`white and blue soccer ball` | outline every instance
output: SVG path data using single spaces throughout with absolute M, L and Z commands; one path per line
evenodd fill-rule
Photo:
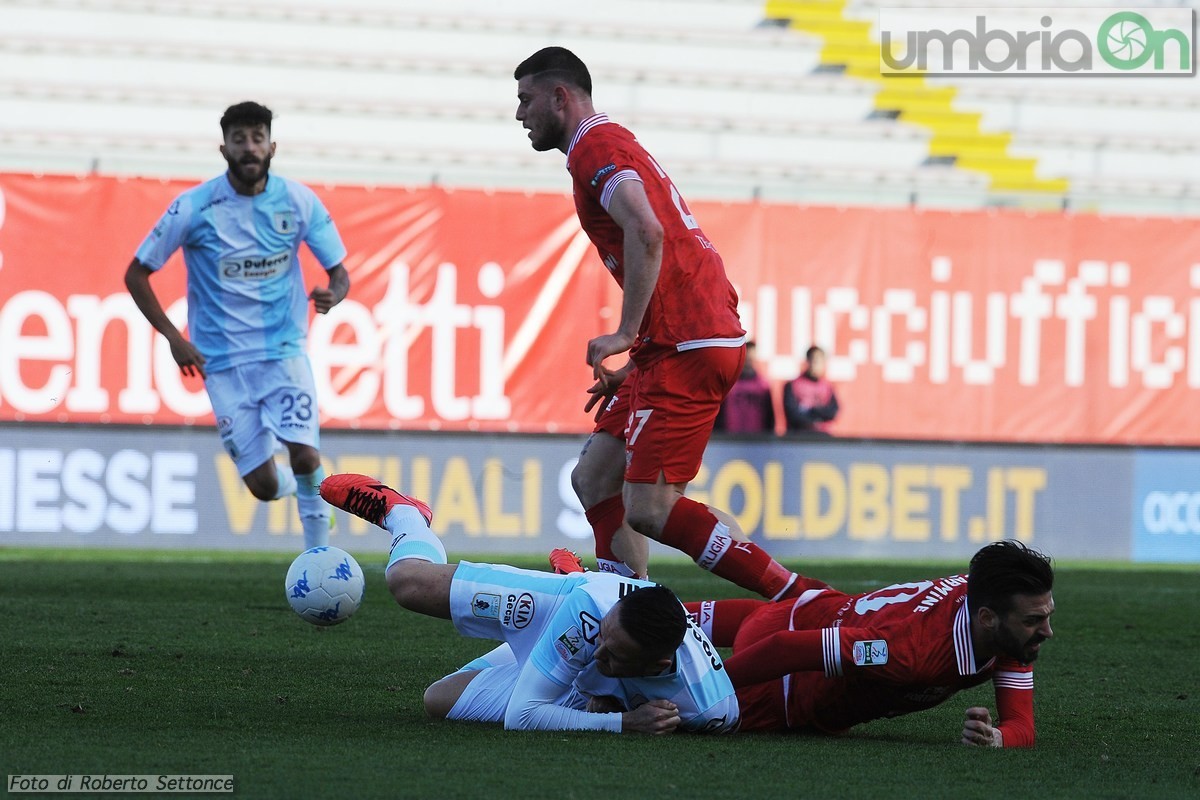
M 286 597 L 293 610 L 303 619 L 317 626 L 331 626 L 343 622 L 356 612 L 361 604 L 365 585 L 363 571 L 355 559 L 345 551 L 333 546 L 318 546 L 302 552 L 291 564 L 285 580 Z

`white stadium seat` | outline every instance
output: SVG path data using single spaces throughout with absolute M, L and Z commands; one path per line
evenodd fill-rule
M 930 158 L 930 130 L 887 118 L 876 110 L 877 85 L 821 69 L 821 37 L 764 24 L 762 0 L 621 0 L 592 4 L 526 0 L 485 3 L 462 0 L 270 0 L 260 3 L 117 0 L 0 0 L 0 169 L 200 177 L 216 169 L 217 117 L 226 104 L 259 98 L 277 111 L 278 164 L 300 179 L 405 184 L 439 183 L 498 188 L 567 189 L 560 162 L 531 153 L 515 113 L 514 64 L 542 45 L 562 44 L 578 51 L 596 74 L 596 106 L 633 128 L 692 196 L 759 197 L 818 201 L 968 205 L 988 202 L 987 179 Z M 957 82 L 956 108 L 980 112 L 984 131 L 1011 131 L 1013 155 L 1037 157 L 1039 175 L 1066 177 L 1094 203 L 1129 202 L 1131 191 L 1150 202 L 1177 204 L 1188 192 L 1140 190 L 1157 180 L 1177 182 L 1200 166 L 1200 94 L 1195 79 L 1177 81 L 1013 79 Z M 908 0 L 856 0 L 849 11 L 865 18 Z

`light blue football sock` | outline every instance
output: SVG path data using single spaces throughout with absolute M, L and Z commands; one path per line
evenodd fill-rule
M 296 494 L 298 486 L 297 480 L 295 475 L 289 466 L 276 462 L 277 490 L 274 499 L 281 499 Z
M 326 475 L 323 467 L 319 466 L 312 474 L 295 474 L 296 493 L 297 503 L 305 541 L 305 549 L 328 544 L 332 508 L 320 497 L 319 488 Z

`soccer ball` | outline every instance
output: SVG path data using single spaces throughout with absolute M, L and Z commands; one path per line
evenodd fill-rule
M 318 546 L 302 552 L 291 564 L 285 580 L 286 597 L 292 609 L 306 621 L 319 626 L 332 626 L 347 620 L 360 607 L 365 585 L 363 571 L 354 558 L 344 550 L 330 546 Z

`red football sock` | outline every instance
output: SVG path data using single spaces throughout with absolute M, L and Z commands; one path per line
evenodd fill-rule
M 716 518 L 706 506 L 683 496 L 674 505 L 661 534 L 660 541 L 691 556 L 699 566 L 746 589 L 773 600 L 786 597 L 797 576 L 774 560 L 769 554 L 753 543 L 733 540 L 727 527 Z
M 586 517 L 593 530 L 595 542 L 595 554 L 597 558 L 615 562 L 621 562 L 612 551 L 612 543 L 615 533 L 620 527 L 624 519 L 624 510 L 622 496 L 618 494 L 601 501 L 585 511 Z
M 753 599 L 726 599 L 728 600 L 693 602 L 684 603 L 685 609 L 713 644 L 718 647 L 731 647 L 743 621 L 753 612 L 766 605 L 765 601 Z

